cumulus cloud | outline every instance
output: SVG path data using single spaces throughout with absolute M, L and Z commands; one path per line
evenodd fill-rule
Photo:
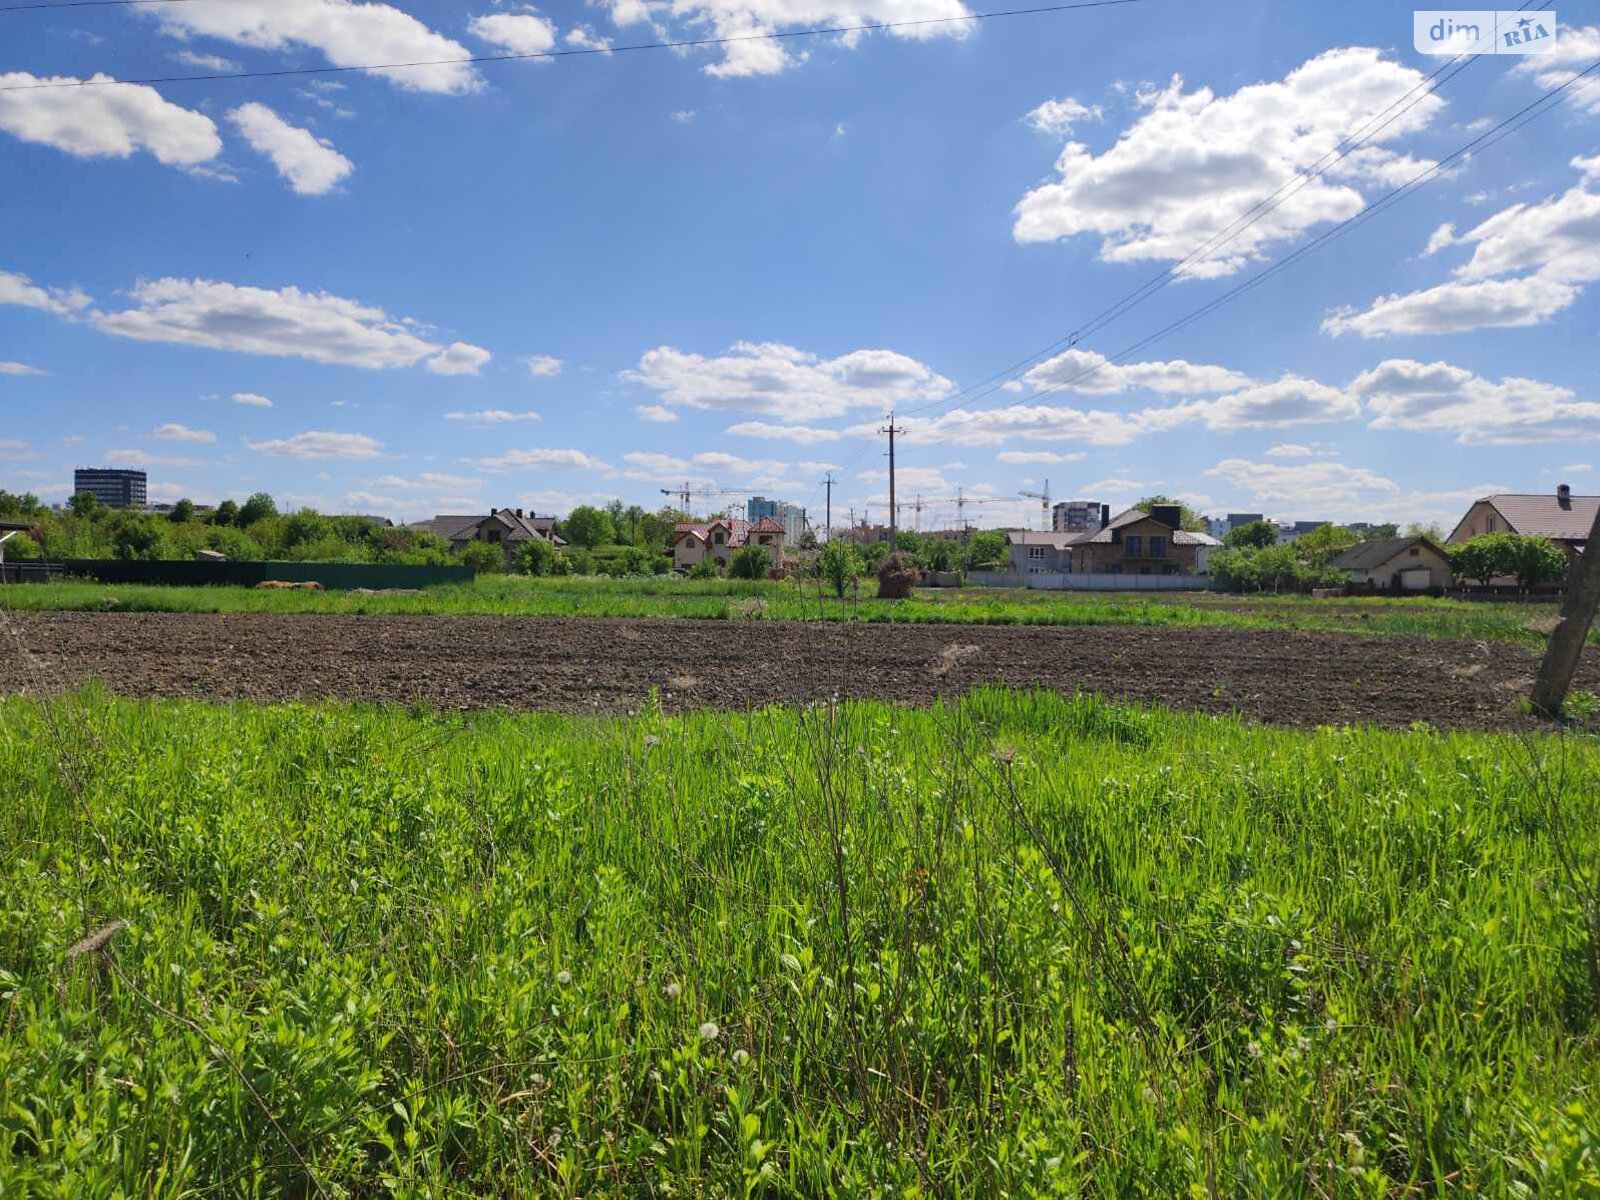
M 41 369 L 20 362 L 10 361 L 0 361 L 0 375 L 27 377 L 38 377 L 48 374 Z
M 560 375 L 564 364 L 561 359 L 546 355 L 532 355 L 523 360 L 531 375 L 536 378 L 551 378 Z
M 1045 451 L 1030 452 L 1024 451 L 1007 451 L 996 454 L 997 462 L 1016 465 L 1033 464 L 1067 464 L 1084 460 L 1087 456 L 1085 452 L 1076 452 L 1064 453 Z
M 1579 400 L 1571 389 L 1531 379 L 1507 376 L 1496 382 L 1445 362 L 1423 363 L 1408 359 L 1390 359 L 1356 377 L 1349 390 L 1364 399 L 1375 429 L 1399 429 L 1454 433 L 1458 442 L 1470 445 L 1507 445 L 1600 438 L 1600 403 Z
M 1222 391 L 1248 386 L 1252 381 L 1249 376 L 1218 366 L 1190 363 L 1184 360 L 1113 364 L 1100 353 L 1073 348 L 1029 369 L 1022 377 L 1023 383 L 1036 389 L 1048 388 L 1090 394 L 1112 394 L 1141 388 L 1169 394 L 1193 394 Z
M 308 431 L 290 437 L 246 443 L 250 449 L 263 454 L 307 460 L 365 460 L 383 457 L 383 444 L 368 435 L 327 431 Z
M 155 15 L 166 32 L 180 38 L 209 37 L 260 50 L 314 50 L 332 65 L 352 68 L 375 62 L 427 62 L 435 64 L 406 70 L 369 72 L 405 89 L 442 93 L 460 93 L 475 89 L 480 82 L 471 65 L 437 60 L 469 58 L 466 46 L 434 32 L 418 20 L 390 4 L 350 0 L 194 0 L 181 4 L 162 5 Z
M 664 345 L 643 355 L 637 369 L 624 372 L 622 378 L 654 390 L 666 404 L 703 409 L 740 409 L 772 415 L 791 422 L 838 417 L 858 406 L 886 409 L 909 402 L 943 398 L 955 385 L 920 362 L 890 350 L 863 348 L 829 360 L 780 343 L 740 343 L 719 358 L 690 354 Z
M 1071 97 L 1046 101 L 1028 113 L 1024 119 L 1036 130 L 1051 135 L 1064 136 L 1070 133 L 1075 125 L 1086 120 L 1098 121 L 1102 119 L 1102 110 L 1099 105 L 1089 106 Z
M 1600 193 L 1588 189 L 1595 180 L 1586 158 L 1570 160 L 1584 178 L 1563 194 L 1535 204 L 1518 203 L 1496 213 L 1465 234 L 1456 235 L 1448 224 L 1435 231 L 1426 247 L 1428 255 L 1453 246 L 1473 246 L 1472 256 L 1453 271 L 1454 280 L 1425 290 L 1379 297 L 1364 311 L 1344 307 L 1324 319 L 1322 329 L 1332 334 L 1355 333 L 1368 339 L 1400 334 L 1447 333 L 1490 327 L 1522 327 L 1539 324 L 1574 303 L 1586 285 L 1600 279 Z
M 191 428 L 176 422 L 160 425 L 150 435 L 159 440 L 198 444 L 212 443 L 216 442 L 216 434 L 210 431 Z
M 33 452 L 27 442 L 17 439 L 0 437 L 0 461 L 30 461 L 39 457 Z
M 237 405 L 261 408 L 269 408 L 273 407 L 271 400 L 263 395 L 247 392 L 236 392 L 230 398 L 231 402 Z
M 576 49 L 583 49 L 599 51 L 610 51 L 610 42 L 586 25 L 579 25 L 569 30 L 562 39 L 567 45 Z
M 1344 390 L 1297 376 L 1287 375 L 1274 382 L 1255 385 L 1215 400 L 1195 401 L 1165 409 L 1151 409 L 1135 415 L 1134 419 L 1144 429 L 1156 431 L 1195 421 L 1203 422 L 1208 428 L 1223 431 L 1285 428 L 1298 425 L 1327 423 L 1352 419 L 1360 415 L 1360 401 Z
M 1179 76 L 1162 90 L 1141 93 L 1142 116 L 1098 156 L 1082 143 L 1068 142 L 1056 162 L 1058 178 L 1027 193 L 1015 208 L 1014 238 L 1019 242 L 1045 242 L 1087 234 L 1098 235 L 1104 262 L 1179 261 L 1338 146 L 1348 130 L 1424 83 L 1423 75 L 1366 47 L 1329 50 L 1290 72 L 1282 81 L 1252 84 L 1224 97 L 1205 87 L 1187 93 Z M 1305 185 L 1210 257 L 1185 269 L 1183 277 L 1211 277 L 1236 273 L 1271 243 L 1294 238 L 1318 224 L 1346 219 L 1364 208 L 1361 184 L 1390 182 L 1423 166 L 1384 146 L 1427 127 L 1444 105 L 1438 97 L 1426 94 L 1374 135 L 1374 141 Z
M 112 157 L 125 158 L 143 149 L 165 165 L 192 168 L 216 158 L 223 146 L 215 125 L 207 116 L 168 102 L 154 88 L 140 85 L 74 86 L 82 81 L 70 76 L 39 77 L 26 72 L 0 73 L 0 88 L 25 88 L 17 91 L 0 91 L 0 128 L 24 141 L 50 146 L 78 158 Z M 113 77 L 99 74 L 90 77 L 89 83 L 104 83 Z M 31 87 L 39 83 L 58 86 Z
M 1067 441 L 1093 445 L 1121 445 L 1134 441 L 1143 430 L 1125 414 L 1099 410 L 1081 410 L 1064 406 L 1020 404 L 984 410 L 956 409 L 934 417 L 904 417 L 897 420 L 905 430 L 901 441 L 913 445 L 949 444 L 964 445 L 996 445 L 1011 439 L 1038 441 Z M 878 437 L 877 423 L 853 426 L 845 431 L 854 436 Z
M 1331 507 L 1345 504 L 1354 499 L 1397 496 L 1402 490 L 1397 483 L 1370 470 L 1329 461 L 1288 465 L 1280 463 L 1254 462 L 1240 458 L 1229 458 L 1206 470 L 1206 475 L 1223 481 L 1258 501 L 1295 505 L 1300 508 Z
M 371 487 L 387 490 L 414 491 L 451 491 L 461 494 L 474 492 L 482 488 L 484 481 L 480 478 L 433 472 L 424 472 L 414 477 L 404 477 L 392 474 L 381 476 L 371 481 Z
M 610 471 L 606 464 L 580 451 L 573 449 L 542 449 L 510 450 L 496 456 L 474 459 L 462 460 L 488 470 L 504 470 L 539 467 L 566 467 L 587 470 Z
M 515 55 L 537 55 L 550 51 L 556 45 L 556 28 L 549 20 L 532 13 L 499 13 L 476 16 L 469 23 L 468 28 L 473 35 L 505 53 Z M 529 61 L 548 63 L 550 59 L 542 58 Z
M 488 350 L 463 342 L 452 343 L 441 352 L 427 360 L 426 367 L 431 373 L 449 376 L 478 374 L 480 368 L 493 357 Z
M 513 423 L 538 421 L 542 419 L 539 413 L 532 411 L 524 411 L 518 412 L 496 409 L 473 411 L 452 411 L 445 414 L 446 419 L 472 425 L 485 426 Z
M 1555 44 L 1544 52 L 1520 57 L 1510 72 L 1512 76 L 1531 77 L 1539 88 L 1548 90 L 1562 85 L 1577 71 L 1587 67 L 1600 56 L 1600 25 L 1574 27 L 1563 25 L 1556 37 Z M 1572 94 L 1570 103 L 1593 114 L 1600 114 L 1600 92 L 1591 88 Z
M 1315 456 L 1316 452 L 1312 447 L 1294 443 L 1280 443 L 1269 448 L 1265 453 L 1269 457 L 1289 459 L 1306 458 Z
M 0 270 L 0 305 L 12 305 L 38 309 L 63 317 L 70 317 L 93 303 L 88 295 L 76 289 L 49 288 L 37 285 L 26 275 Z
M 139 449 L 112 449 L 105 456 L 108 463 L 115 466 L 138 468 L 199 466 L 205 464 L 205 460 L 182 456 L 158 455 Z
M 733 424 L 726 429 L 729 434 L 759 439 L 788 441 L 798 445 L 811 445 L 841 440 L 842 434 L 835 430 L 798 425 L 778 425 L 757 421 L 747 421 Z
M 274 290 L 199 279 L 165 278 L 138 283 L 132 291 L 135 307 L 112 313 L 92 312 L 91 321 L 103 332 L 142 341 L 180 344 L 252 354 L 302 358 L 317 362 L 376 369 L 410 366 L 426 360 L 430 370 L 444 374 L 474 373 L 489 352 L 458 342 L 446 349 L 417 335 L 409 325 L 382 310 L 324 292 L 307 292 L 292 286 Z
M 268 157 L 296 195 L 319 196 L 331 191 L 354 170 L 354 165 L 325 139 L 320 139 L 308 130 L 291 125 L 265 104 L 250 102 L 229 111 L 229 119 L 252 148 Z
M 679 420 L 678 414 L 665 406 L 653 404 L 635 405 L 634 412 L 639 418 L 646 421 L 657 423 L 671 423 Z
M 175 60 L 203 71 L 218 74 L 236 73 L 242 70 L 241 66 L 236 62 L 221 56 L 187 50 L 180 50 L 171 55 Z

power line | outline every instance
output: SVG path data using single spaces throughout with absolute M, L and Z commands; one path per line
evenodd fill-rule
M 1591 64 L 1391 191 L 1355 215 L 1342 221 L 1283 259 L 1151 334 L 1068 379 L 1035 393 L 1030 399 L 1036 400 L 1065 391 L 1109 366 L 1131 356 L 1210 313 L 1243 293 L 1252 289 L 1387 209 L 1404 197 L 1425 186 L 1451 163 L 1477 150 L 1485 150 L 1558 105 L 1547 103 L 1576 83 L 1600 69 L 1600 58 Z M 941 405 L 955 403 L 957 397 L 936 402 Z
M 1081 0 L 1075 3 L 982 12 L 956 17 L 921 18 L 896 21 L 620 45 L 607 47 L 587 47 L 537 52 L 482 55 L 410 62 L 292 68 L 125 79 L 52 80 L 0 87 L 0 92 L 47 88 L 161 84 L 413 69 L 452 65 L 480 65 L 514 61 L 546 60 L 650 50 L 681 49 L 751 42 L 874 32 L 905 28 L 1050 14 L 1135 4 L 1143 0 Z M 53 5 L 0 8 L 0 13 L 66 6 Z M 133 3 L 137 0 L 72 0 L 76 3 Z

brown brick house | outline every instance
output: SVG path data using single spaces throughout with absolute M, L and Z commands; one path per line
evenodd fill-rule
M 433 533 L 445 539 L 453 552 L 458 552 L 471 541 L 480 541 L 501 547 L 508 567 L 521 545 L 531 540 L 543 540 L 557 546 L 566 544 L 555 532 L 556 518 L 525 515 L 521 508 L 492 509 L 487 515 L 443 515 L 414 524 L 411 528 Z
M 1166 575 L 1203 573 L 1210 550 L 1221 543 L 1206 534 L 1181 529 L 1181 509 L 1176 505 L 1155 505 L 1149 510 L 1131 508 L 1114 517 L 1099 530 L 1078 535 L 1070 545 L 1070 570 L 1075 573 Z

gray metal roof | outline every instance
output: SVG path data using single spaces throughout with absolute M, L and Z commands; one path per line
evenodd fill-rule
M 1497 494 L 1485 498 L 1499 512 L 1513 532 L 1565 541 L 1582 541 L 1587 539 L 1600 503 L 1600 496 L 1569 496 L 1569 506 L 1563 507 L 1554 493 L 1539 494 Z

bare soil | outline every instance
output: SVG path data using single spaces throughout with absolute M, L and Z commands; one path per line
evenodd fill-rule
M 1421 720 L 1442 728 L 1517 729 L 1535 725 L 1516 711 L 1538 664 L 1527 646 L 1337 633 L 1099 627 L 1012 627 L 846 624 L 824 626 L 768 621 L 629 620 L 379 616 L 130 613 L 12 614 L 6 621 L 26 654 L 9 645 L 0 661 L 0 692 L 69 687 L 96 679 L 116 693 L 134 696 L 183 696 L 219 700 L 421 702 L 444 708 L 497 708 L 609 713 L 633 710 L 657 687 L 667 709 L 736 709 L 829 697 L 871 697 L 920 704 L 988 683 L 1100 692 L 1116 700 L 1148 702 L 1287 725 L 1365 723 L 1399 728 Z M 1600 659 L 1590 654 L 1575 686 L 1600 692 Z

